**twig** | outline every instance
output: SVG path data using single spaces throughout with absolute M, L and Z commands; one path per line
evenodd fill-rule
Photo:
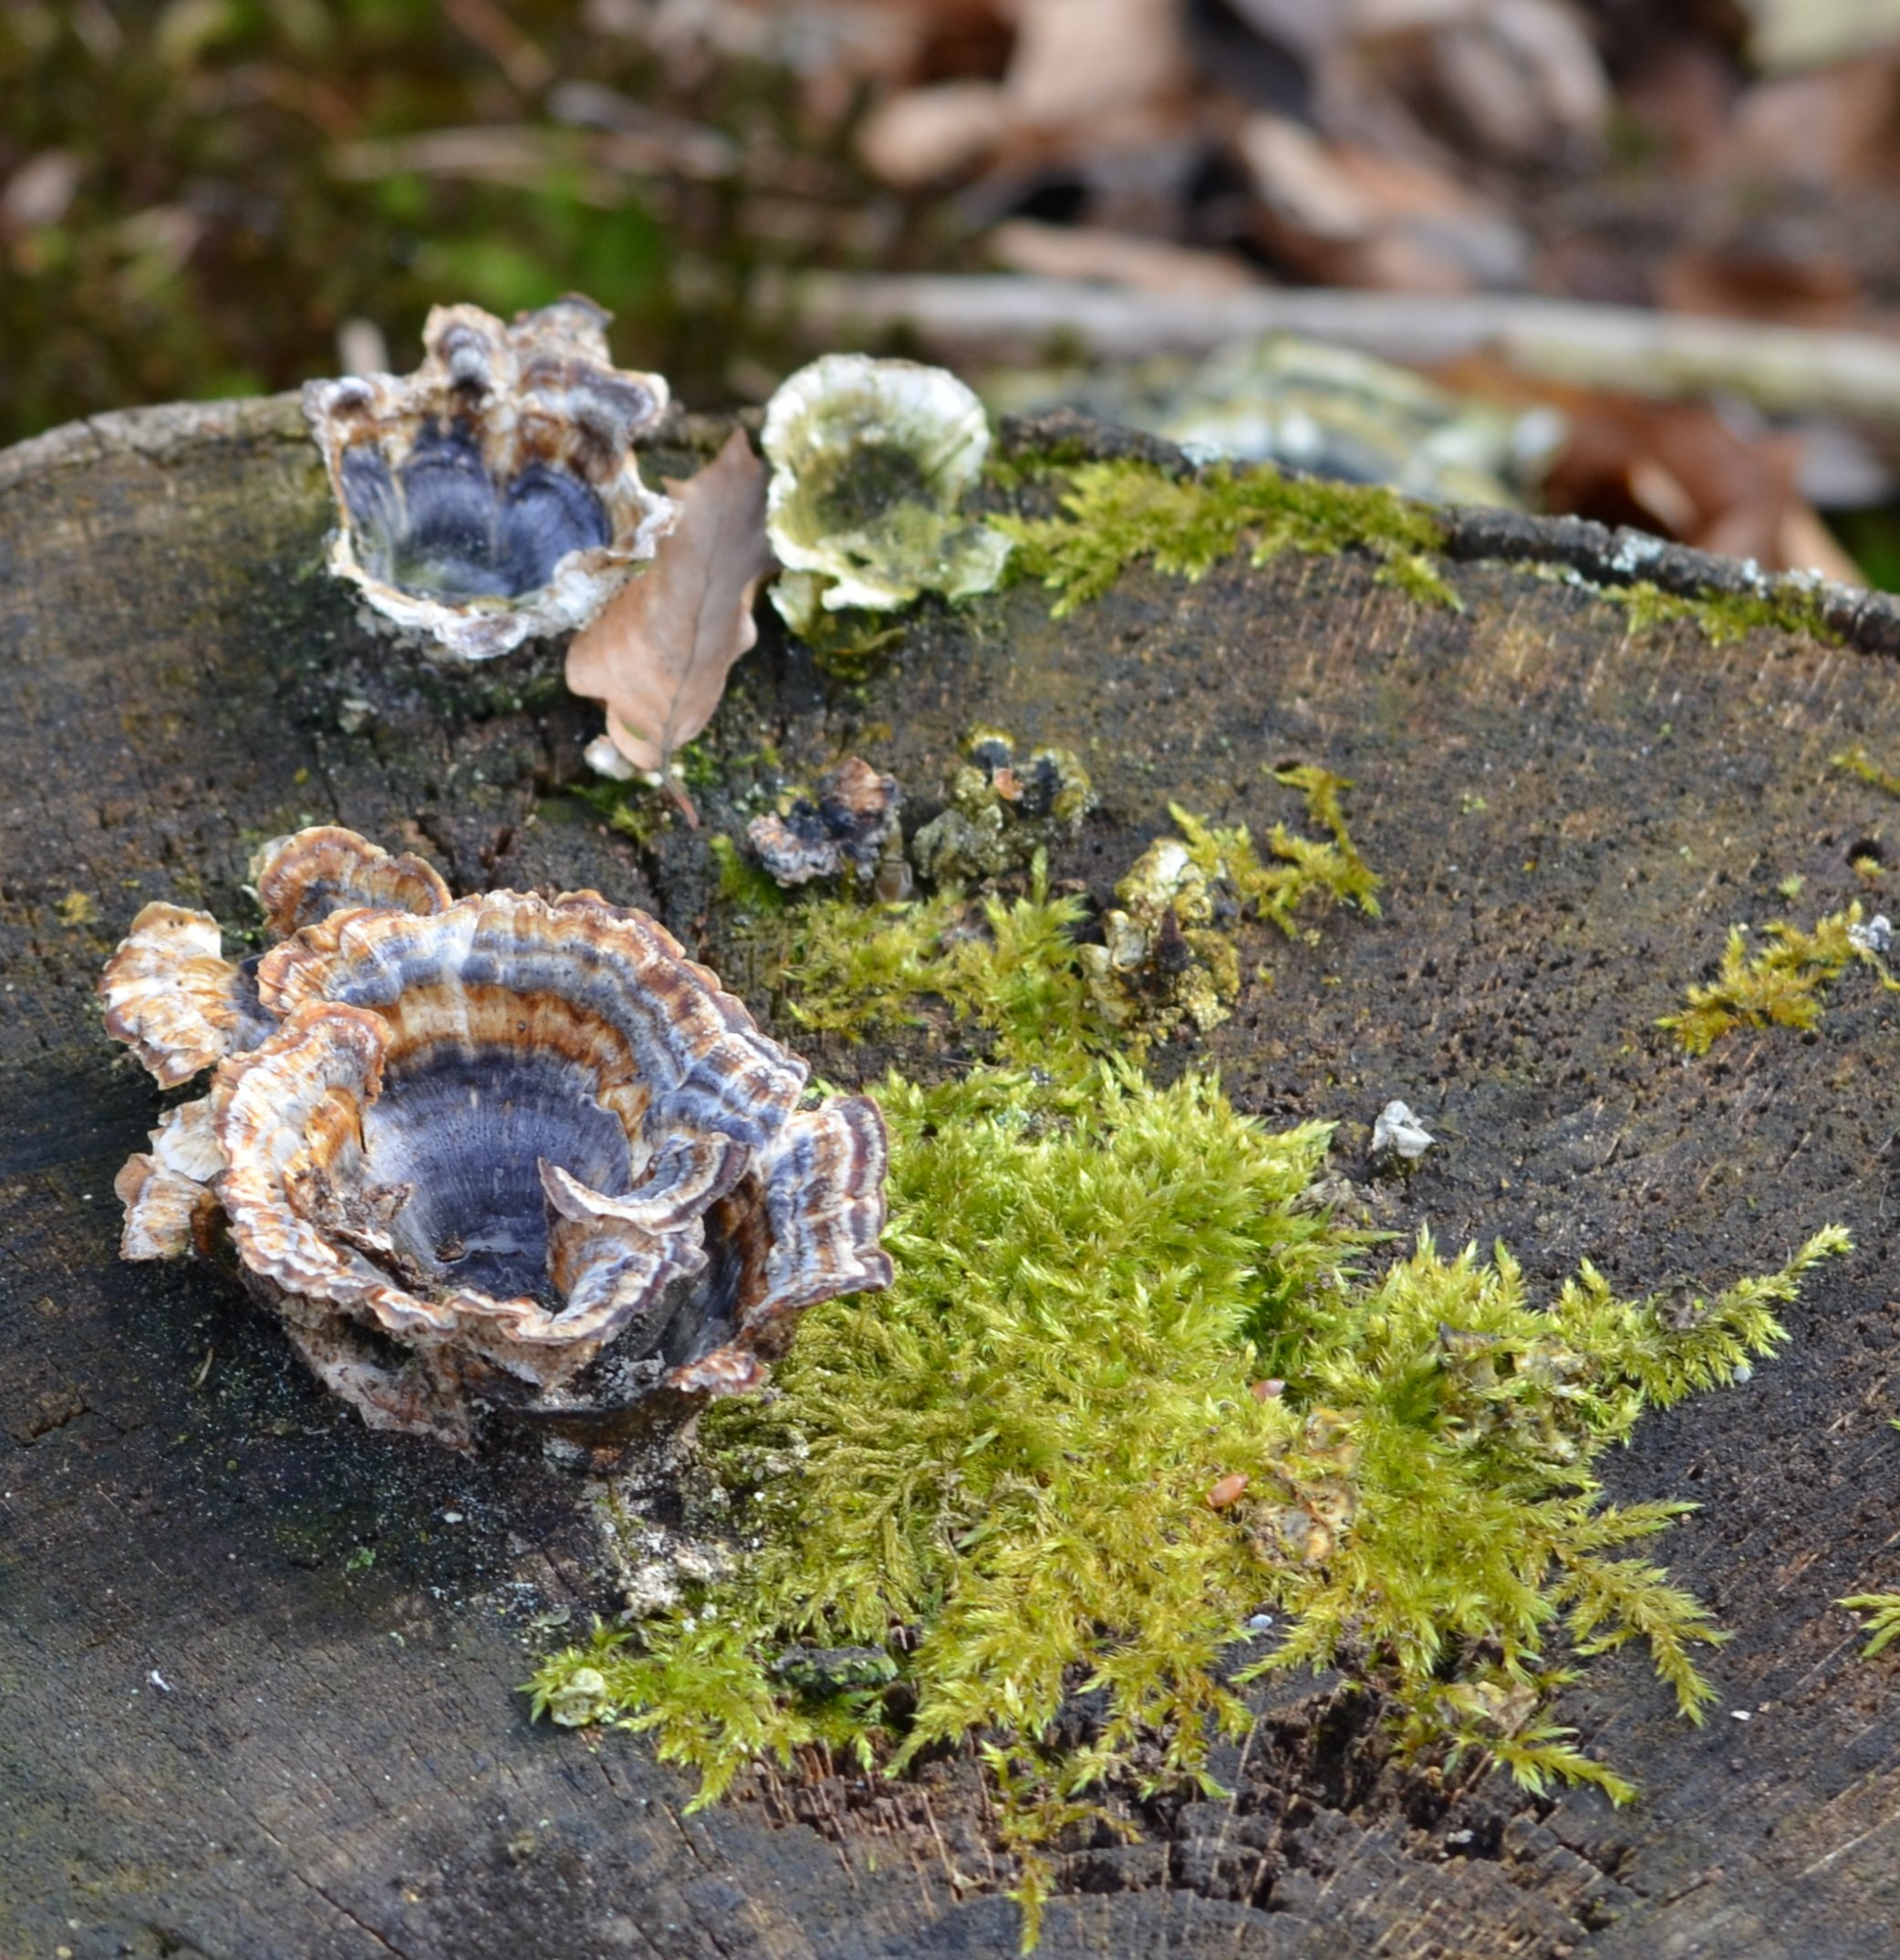
M 867 275 L 821 273 L 805 275 L 787 295 L 802 330 L 833 347 L 904 324 L 938 356 L 968 359 L 1033 359 L 1055 344 L 1104 358 L 1205 352 L 1228 340 L 1275 331 L 1295 332 L 1413 365 L 1433 365 L 1484 349 L 1531 378 L 1671 397 L 1726 390 L 1777 413 L 1840 413 L 1868 421 L 1900 424 L 1900 343 L 1864 333 L 1827 332 L 1513 295 L 1423 296 L 1357 290 L 1256 288 L 1225 294 L 1197 294 L 1189 305 L 1171 296 L 1065 280 L 1007 275 Z

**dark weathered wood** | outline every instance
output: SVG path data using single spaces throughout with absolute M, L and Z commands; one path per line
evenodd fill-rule
M 1447 1954 L 1831 1959 L 1884 1952 L 1900 1904 L 1900 1748 L 1892 1658 L 1867 1666 L 1837 1594 L 1900 1582 L 1891 1520 L 1900 1445 L 1892 1261 L 1896 1011 L 1862 972 L 1844 979 L 1818 1033 L 1744 1035 L 1686 1066 L 1650 1026 L 1712 961 L 1731 919 L 1815 916 L 1861 891 L 1848 847 L 1895 827 L 1890 804 L 1827 762 L 1849 740 L 1900 760 L 1900 673 L 1879 654 L 1766 635 L 1712 649 L 1686 624 L 1641 634 L 1592 593 L 1476 556 L 1453 567 L 1465 612 L 1421 610 L 1353 555 L 1224 567 L 1197 588 L 1142 573 L 1064 623 L 1023 588 L 958 617 L 927 612 L 864 690 L 832 690 L 771 631 L 714 728 L 734 758 L 766 735 L 801 769 L 861 747 L 929 809 L 962 729 L 978 718 L 1085 752 L 1106 804 L 1056 872 L 1105 892 L 1175 799 L 1260 826 L 1293 811 L 1263 766 L 1313 759 L 1355 777 L 1357 835 L 1391 885 L 1386 921 L 1332 920 L 1317 947 L 1249 946 L 1274 972 L 1209 1045 L 1236 1100 L 1274 1122 L 1335 1117 L 1350 1156 L 1383 1101 L 1404 1095 L 1448 1141 L 1392 1207 L 1395 1229 L 1510 1240 L 1541 1282 L 1590 1256 L 1629 1290 L 1770 1267 L 1822 1221 L 1847 1222 L 1861 1250 L 1810 1288 L 1789 1353 L 1738 1389 L 1650 1419 L 1611 1471 L 1619 1497 L 1693 1496 L 1706 1507 L 1663 1550 L 1736 1631 L 1711 1664 L 1724 1704 L 1703 1731 L 1681 1725 L 1635 1655 L 1594 1664 L 1561 1706 L 1647 1794 L 1621 1816 L 1587 1796 L 1536 1806 L 1494 1783 L 1447 1817 L 1406 1810 L 1325 1696 L 1282 1703 L 1234 1760 L 1235 1810 L 1191 1807 L 1155 1842 L 1074 1859 L 1043 1950 L 1050 1955 Z M 606 1601 L 567 1478 L 524 1455 L 472 1463 L 364 1431 L 303 1376 L 270 1324 L 213 1272 L 120 1265 L 111 1176 L 155 1118 L 150 1084 L 104 1041 L 89 993 L 99 961 L 145 898 L 184 896 L 238 923 L 249 849 L 301 821 L 335 819 L 431 854 L 457 885 L 592 885 L 701 936 L 712 882 L 705 839 L 673 824 L 643 852 L 566 794 L 596 711 L 562 695 L 548 654 L 456 679 L 367 635 L 315 563 L 327 516 L 317 463 L 287 403 L 109 417 L 0 457 L 0 1953 L 435 1959 L 990 1955 L 1013 1950 L 1013 1908 L 951 1891 L 948 1866 L 981 1877 L 981 1833 L 954 1779 L 942 1789 L 942 1855 L 862 1823 L 833 1841 L 745 1801 L 685 1820 L 686 1786 L 626 1737 L 594 1744 L 524 1722 L 527 1614 Z M 1496 550 L 1574 563 L 1609 546 L 1513 524 Z M 701 802 L 729 829 L 752 764 Z M 1259 1819 L 1295 1876 L 1262 1882 Z

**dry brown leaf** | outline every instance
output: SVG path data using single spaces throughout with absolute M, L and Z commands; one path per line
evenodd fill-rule
M 1083 281 L 1170 294 L 1185 300 L 1219 296 L 1260 285 L 1261 276 L 1236 254 L 1191 248 L 1157 238 L 1090 225 L 1058 225 L 1019 217 L 994 226 L 985 240 L 991 258 L 1007 269 L 1033 276 Z
M 1770 571 L 1814 568 L 1851 583 L 1864 583 L 1856 566 L 1801 497 L 1798 482 L 1801 439 L 1786 433 L 1743 434 L 1706 404 L 1558 391 L 1571 431 L 1542 487 L 1549 508 L 1614 525 L 1626 524 L 1707 550 L 1752 559 Z
M 902 189 L 913 189 L 953 177 L 981 163 L 1011 132 L 1011 114 L 1003 89 L 982 80 L 957 80 L 904 91 L 874 109 L 858 133 L 858 151 L 867 165 L 883 181 Z
M 731 667 L 758 638 L 753 607 L 758 586 L 775 565 L 765 537 L 766 472 L 742 430 L 735 430 L 713 461 L 683 483 L 669 480 L 666 486 L 680 506 L 678 519 L 659 543 L 651 568 L 628 584 L 569 647 L 566 679 L 572 691 L 607 703 L 608 734 L 616 749 L 637 769 L 666 773 L 676 751 L 707 726 L 722 695 Z M 697 819 L 682 794 L 681 807 Z
M 1003 83 L 1017 120 L 1040 129 L 1085 127 L 1182 85 L 1188 74 L 1176 0 L 1022 0 L 1017 16 L 1017 39 Z
M 1522 273 L 1525 246 L 1520 232 L 1500 213 L 1446 173 L 1430 166 L 1352 143 L 1328 141 L 1293 119 L 1262 112 L 1245 119 L 1235 143 L 1258 192 L 1257 233 L 1272 257 L 1315 282 L 1386 289 L 1448 292 L 1513 284 Z

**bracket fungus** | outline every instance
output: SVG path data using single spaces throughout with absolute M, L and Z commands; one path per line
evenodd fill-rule
M 161 903 L 143 908 L 101 978 L 107 1027 L 168 1087 L 215 1068 L 207 1094 L 174 1108 L 119 1177 L 127 1259 L 175 1257 L 208 1241 L 222 1213 L 245 1276 L 316 1373 L 371 1424 L 471 1447 L 484 1415 L 512 1416 L 578 1441 L 613 1444 L 684 1420 L 704 1398 L 756 1388 L 807 1306 L 842 1293 L 888 1287 L 892 1266 L 877 1243 L 885 1219 L 886 1132 L 875 1103 L 849 1095 L 799 1108 L 808 1072 L 653 920 L 584 890 L 553 898 L 502 890 L 453 900 L 431 866 L 326 826 L 266 845 L 252 871 L 275 943 L 241 964 L 223 958 L 214 918 Z
M 767 406 L 761 443 L 773 468 L 765 521 L 772 549 L 784 570 L 772 590 L 773 604 L 794 630 L 808 638 L 822 611 L 899 609 L 929 590 L 955 598 L 991 590 L 1000 576 L 1012 545 L 1002 534 L 960 514 L 958 506 L 981 472 L 990 439 L 985 413 L 976 395 L 950 372 L 919 363 L 833 353 L 812 362 L 784 382 Z
M 641 482 L 633 443 L 665 414 L 670 394 L 663 378 L 613 368 L 603 331 L 611 316 L 573 295 L 507 325 L 468 304 L 433 308 L 424 327 L 425 361 L 409 377 L 373 375 L 306 384 L 302 403 L 327 469 L 340 522 L 328 549 L 331 573 L 355 583 L 374 612 L 441 658 L 474 663 L 507 653 L 526 640 L 586 625 L 653 549 L 673 515 L 670 501 Z

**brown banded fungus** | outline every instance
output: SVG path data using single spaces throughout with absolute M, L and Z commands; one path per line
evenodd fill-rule
M 883 1119 L 867 1097 L 837 1097 L 801 1109 L 807 1065 L 759 1031 L 745 1010 L 653 919 L 584 891 L 553 898 L 500 890 L 453 901 L 432 868 L 327 826 L 267 845 L 253 871 L 276 943 L 242 964 L 224 959 L 214 918 L 161 904 L 145 907 L 102 976 L 107 1025 L 168 1086 L 215 1067 L 208 1094 L 173 1109 L 119 1177 L 127 1259 L 176 1257 L 206 1241 L 222 1213 L 245 1276 L 317 1374 L 376 1426 L 423 1433 L 468 1448 L 484 1415 L 521 1418 L 580 1441 L 612 1443 L 683 1420 L 703 1398 L 756 1388 L 807 1306 L 841 1293 L 886 1287 Z
M 329 546 L 330 571 L 354 583 L 388 629 L 416 638 L 440 659 L 479 662 L 508 652 L 529 638 L 566 631 L 588 622 L 640 562 L 650 558 L 673 513 L 670 500 L 642 484 L 633 444 L 665 414 L 670 393 L 661 377 L 613 368 L 604 333 L 610 315 L 576 296 L 504 324 L 472 305 L 435 307 L 424 328 L 426 360 L 410 377 L 359 376 L 306 385 L 302 404 L 327 468 L 340 522 Z

